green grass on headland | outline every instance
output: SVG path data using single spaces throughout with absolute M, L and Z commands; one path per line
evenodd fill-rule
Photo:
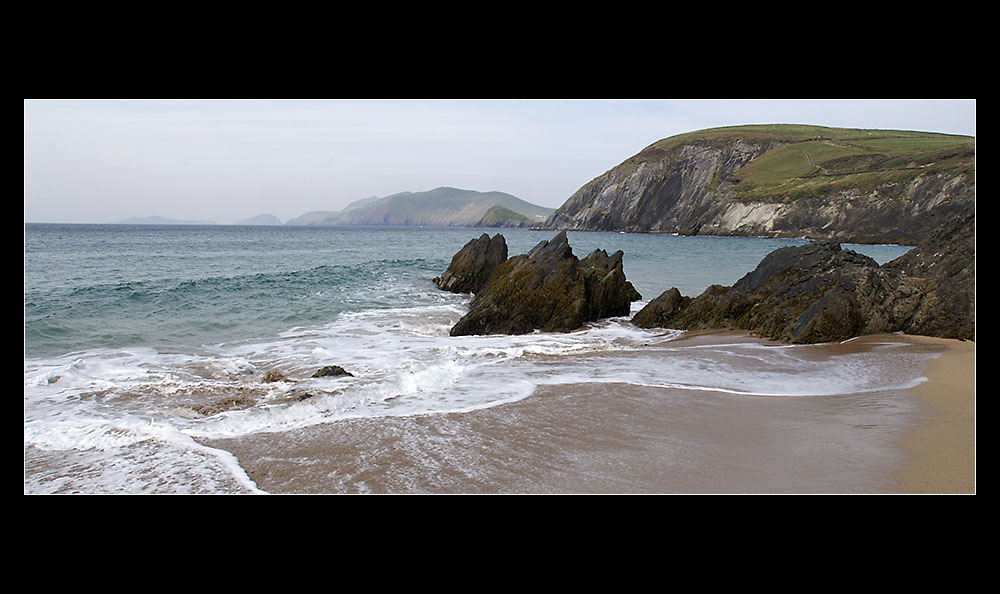
M 872 189 L 930 173 L 947 172 L 967 174 L 967 183 L 974 183 L 975 141 L 974 137 L 915 131 L 832 128 L 806 125 L 776 124 L 738 126 L 708 129 L 679 135 L 658 141 L 640 153 L 639 157 L 663 157 L 678 147 L 695 142 L 709 145 L 741 139 L 749 141 L 776 141 L 784 144 L 751 161 L 722 182 L 731 182 L 743 200 L 791 200 L 824 194 L 842 189 Z

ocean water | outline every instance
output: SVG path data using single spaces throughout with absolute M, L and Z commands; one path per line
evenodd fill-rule
M 814 348 L 747 341 L 689 346 L 679 331 L 637 329 L 624 318 L 604 320 L 572 333 L 517 336 L 449 337 L 448 330 L 467 311 L 469 296 L 442 292 L 430 280 L 445 270 L 453 254 L 483 229 L 63 225 L 26 224 L 24 240 L 24 404 L 25 493 L 265 493 L 230 450 L 206 444 L 265 436 L 281 436 L 357 419 L 377 420 L 482 410 L 527 399 L 541 387 L 569 384 L 618 384 L 750 397 L 803 397 L 901 390 L 918 384 L 927 354 L 906 352 L 890 342 L 871 352 L 816 358 Z M 569 232 L 568 239 L 579 258 L 595 249 L 624 250 L 625 274 L 643 296 L 633 312 L 671 286 L 693 297 L 712 284 L 732 285 L 771 251 L 803 240 Z M 512 255 L 523 253 L 555 232 L 502 229 Z M 906 246 L 846 246 L 885 262 L 906 252 Z M 311 378 L 314 371 L 326 365 L 340 365 L 354 377 Z M 267 372 L 279 372 L 287 381 L 265 381 Z

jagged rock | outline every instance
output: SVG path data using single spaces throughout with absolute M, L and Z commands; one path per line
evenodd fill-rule
M 591 321 L 606 317 L 628 315 L 631 302 L 642 298 L 625 277 L 622 266 L 623 253 L 619 251 L 609 256 L 604 250 L 597 250 L 581 260 L 574 255 L 563 230 L 550 241 L 542 241 L 527 254 L 511 257 L 494 269 L 487 282 L 472 300 L 469 311 L 451 330 L 451 336 L 493 334 L 523 334 L 538 330 L 550 332 L 565 332 L 574 330 Z
M 311 376 L 312 378 L 344 376 L 354 377 L 355 376 L 341 367 L 336 365 L 329 365 L 331 366 L 326 366 L 318 370 Z
M 974 214 L 939 231 L 905 255 L 880 267 L 874 260 L 827 241 L 814 242 L 804 246 L 781 248 L 767 255 L 755 269 L 729 288 L 714 285 L 695 299 L 684 297 L 674 288 L 649 303 L 632 318 L 636 326 L 684 329 L 722 328 L 748 330 L 760 336 L 793 343 L 812 343 L 844 340 L 859 335 L 902 331 L 907 333 L 961 339 L 974 339 L 974 258 Z
M 955 224 L 940 226 L 920 246 L 883 266 L 886 270 L 899 272 L 910 284 L 897 291 L 896 300 L 912 306 L 908 316 L 905 331 L 912 334 L 975 340 L 975 247 L 975 210 L 967 210 Z
M 453 256 L 450 266 L 441 276 L 433 279 L 440 289 L 458 293 L 476 293 L 485 285 L 494 269 L 503 262 L 507 260 L 508 250 L 505 239 L 500 233 L 491 238 L 485 233 L 478 238 L 471 240 Z
M 691 302 L 691 298 L 682 295 L 677 288 L 671 288 L 650 302 L 632 318 L 633 324 L 645 328 L 661 327 L 679 313 Z

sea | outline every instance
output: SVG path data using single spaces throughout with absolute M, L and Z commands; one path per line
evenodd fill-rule
M 470 296 L 440 291 L 433 282 L 464 243 L 483 234 L 503 233 L 511 255 L 524 253 L 556 232 L 522 229 L 360 227 L 28 224 L 24 228 L 24 494 L 499 493 L 589 491 L 587 476 L 597 462 L 577 473 L 551 456 L 576 446 L 558 445 L 558 428 L 533 428 L 523 406 L 554 392 L 545 406 L 555 407 L 578 391 L 615 403 L 616 385 L 643 391 L 643 398 L 669 398 L 674 417 L 722 402 L 768 402 L 767 407 L 840 406 L 847 394 L 857 406 L 877 408 L 878 425 L 902 426 L 915 414 L 905 392 L 919 383 L 929 354 L 889 340 L 840 355 L 816 356 L 815 346 L 777 344 L 753 339 L 692 341 L 680 330 L 635 328 L 626 317 L 603 320 L 571 333 L 451 337 L 448 330 L 468 309 Z M 775 248 L 805 244 L 806 240 L 570 231 L 567 239 L 578 258 L 596 249 L 624 251 L 624 272 L 642 296 L 632 313 L 670 287 L 695 297 L 712 284 L 732 285 Z M 633 472 L 619 463 L 597 491 L 699 491 L 699 465 L 710 458 L 704 433 L 679 431 L 657 456 L 685 465 L 685 484 L 629 482 Z M 884 263 L 910 250 L 908 246 L 843 245 Z M 317 369 L 338 365 L 351 375 L 312 377 Z M 795 421 L 798 434 L 813 433 L 817 420 Z M 523 468 L 512 462 L 530 447 L 536 452 Z M 593 424 L 608 420 L 606 409 L 592 409 Z M 495 416 L 514 409 L 523 421 L 517 423 Z M 538 444 L 546 430 L 552 451 Z M 522 447 L 510 436 L 524 431 Z M 838 490 L 835 483 L 819 485 L 819 490 Z

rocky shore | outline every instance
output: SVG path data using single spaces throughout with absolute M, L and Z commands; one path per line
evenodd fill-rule
M 847 250 L 834 241 L 815 241 L 807 245 L 777 249 L 731 287 L 713 285 L 697 297 L 687 297 L 673 287 L 648 303 L 631 321 L 642 328 L 743 330 L 764 338 L 793 343 L 837 342 L 858 336 L 896 332 L 962 340 L 975 340 L 975 211 L 961 218 L 950 219 L 907 254 L 881 266 L 869 257 Z M 550 241 L 542 241 L 527 254 L 507 258 L 503 235 L 483 236 L 468 243 L 454 257 L 450 268 L 434 281 L 443 289 L 475 294 L 468 313 L 451 329 L 451 335 L 488 334 L 524 334 L 535 330 L 567 332 L 602 318 L 628 315 L 631 302 L 642 299 L 622 271 L 622 251 L 609 255 L 600 249 L 582 259 L 575 258 L 563 230 Z
M 650 302 L 632 318 L 633 323 L 643 328 L 666 327 L 677 329 L 728 329 L 749 331 L 761 337 L 793 343 L 811 343 L 839 341 L 858 336 L 902 331 L 909 334 L 966 340 L 975 339 L 975 215 L 935 231 L 928 239 L 903 256 L 881 266 L 868 257 L 844 249 L 836 242 L 818 241 L 803 246 L 778 249 L 766 256 L 756 268 L 731 287 L 711 286 L 697 298 L 684 297 L 674 287 Z

